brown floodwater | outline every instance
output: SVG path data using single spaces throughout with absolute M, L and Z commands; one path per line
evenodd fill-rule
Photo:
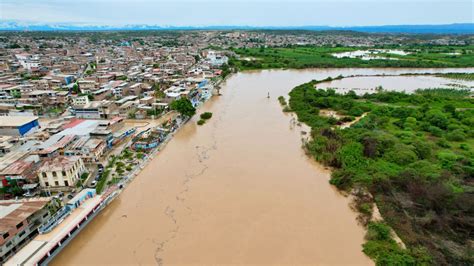
M 318 84 L 318 88 L 336 88 L 336 91 L 343 93 L 352 90 L 359 94 L 374 92 L 376 87 L 382 86 L 385 90 L 398 91 L 403 91 L 409 93 L 413 92 L 418 89 L 447 88 L 469 89 L 474 88 L 474 82 L 472 81 L 456 80 L 433 76 L 369 76 L 345 78 L 341 80 L 336 80 L 329 82 Z
M 349 208 L 349 200 L 328 184 L 329 172 L 305 156 L 301 148 L 302 128 L 295 125 L 293 116 L 282 112 L 277 97 L 288 93 L 294 86 L 310 80 L 345 74 L 366 74 L 411 72 L 416 70 L 383 69 L 313 69 L 309 70 L 281 70 L 240 73 L 233 75 L 223 86 L 222 95 L 207 102 L 199 112 L 208 111 L 213 112 L 213 117 L 203 126 L 196 126 L 197 116 L 179 131 L 163 151 L 154 158 L 117 199 L 93 220 L 51 263 L 55 265 L 154 264 L 314 264 L 339 265 L 372 265 L 372 261 L 361 252 L 365 230 L 356 223 L 356 214 Z M 268 91 L 271 97 L 267 99 Z

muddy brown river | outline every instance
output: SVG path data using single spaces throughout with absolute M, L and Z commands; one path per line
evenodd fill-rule
M 310 80 L 345 74 L 367 74 L 439 71 L 440 70 L 384 69 L 314 69 L 310 70 L 281 70 L 240 73 L 234 75 L 223 85 L 222 96 L 213 98 L 197 112 L 212 111 L 214 116 L 203 126 L 196 126 L 197 116 L 180 130 L 163 151 L 156 156 L 116 200 L 100 214 L 56 257 L 52 264 L 59 265 L 73 264 L 92 265 L 121 264 L 289 264 L 366 265 L 374 263 L 361 252 L 365 230 L 356 223 L 356 215 L 349 207 L 349 200 L 337 192 L 328 182 L 330 173 L 305 156 L 301 148 L 301 128 L 293 123 L 293 116 L 282 112 L 277 97 L 288 93 L 294 86 Z M 268 91 L 271 97 L 267 99 Z

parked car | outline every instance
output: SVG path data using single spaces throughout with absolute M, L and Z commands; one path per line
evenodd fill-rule
M 24 197 L 35 197 L 38 193 L 39 192 L 35 191 L 32 192 L 29 191 L 23 194 Z
M 96 187 L 97 185 L 97 181 L 95 180 L 94 179 L 91 183 L 91 187 Z

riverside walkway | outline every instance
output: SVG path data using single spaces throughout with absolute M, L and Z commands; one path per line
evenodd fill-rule
M 61 251 L 64 246 L 72 240 L 77 233 L 100 211 L 102 201 L 104 201 L 102 196 L 97 195 L 83 202 L 80 206 L 75 209 L 60 223 L 52 230 L 47 233 L 38 235 L 17 253 L 8 260 L 4 265 L 40 265 L 47 264 L 55 255 Z

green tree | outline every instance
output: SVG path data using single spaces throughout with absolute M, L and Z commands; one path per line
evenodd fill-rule
M 72 88 L 72 92 L 76 94 L 79 94 L 81 91 L 79 88 L 78 84 L 76 83 L 75 83 Z
M 173 101 L 170 105 L 171 109 L 174 110 L 178 111 L 181 115 L 188 117 L 192 117 L 196 112 L 196 110 L 193 106 L 189 99 L 185 98 L 181 98 L 181 99 Z

